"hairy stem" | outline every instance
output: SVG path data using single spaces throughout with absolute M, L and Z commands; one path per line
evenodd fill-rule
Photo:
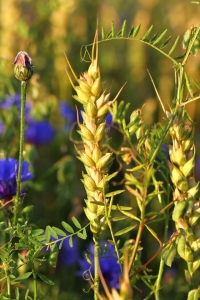
M 20 198 L 20 188 L 22 169 L 23 154 L 24 142 L 24 137 L 25 119 L 25 112 L 26 98 L 26 94 L 27 82 L 23 81 L 21 83 L 21 106 L 20 125 L 20 138 L 19 153 L 18 172 L 16 180 L 17 184 L 17 188 L 15 200 L 14 205 L 14 224 L 16 224 L 18 209 Z

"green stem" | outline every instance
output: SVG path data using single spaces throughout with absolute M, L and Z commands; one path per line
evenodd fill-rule
M 144 189 L 142 202 L 141 211 L 141 216 L 140 225 L 138 230 L 137 235 L 134 246 L 133 252 L 132 252 L 129 264 L 129 274 L 130 274 L 137 252 L 140 242 L 144 226 L 145 222 L 145 218 L 146 200 L 146 195 L 147 191 L 148 190 Z
M 7 280 L 7 295 L 8 299 L 12 299 L 10 298 L 11 296 L 10 283 L 10 278 L 8 272 L 6 272 Z
M 26 94 L 27 82 L 23 81 L 21 83 L 21 107 L 20 126 L 20 136 L 19 155 L 19 159 L 18 172 L 16 180 L 17 184 L 17 188 L 15 200 L 14 205 L 14 225 L 16 224 L 18 209 L 20 198 L 20 188 L 22 169 L 23 154 L 24 142 L 24 137 L 25 119 L 25 112 L 26 98 Z
M 34 264 L 33 262 L 32 269 L 33 274 L 34 288 L 34 300 L 37 300 L 37 276 L 35 270 Z
M 159 300 L 160 299 L 160 295 L 161 283 L 165 263 L 161 256 L 160 260 L 160 263 L 157 280 L 156 279 L 155 286 L 155 300 Z M 163 245 L 167 242 L 169 227 L 169 220 L 170 216 L 169 211 L 168 209 L 164 214 L 165 225 L 164 230 Z M 162 196 L 161 199 L 162 209 L 166 207 L 170 202 L 171 193 L 171 189 L 169 185 L 167 185 L 167 189 L 166 192 L 167 196 L 166 203 L 163 198 Z M 169 182 L 169 174 L 167 174 L 166 182 Z
M 99 292 L 99 270 L 98 272 L 99 268 L 99 237 L 100 236 L 96 235 L 94 237 L 94 292 L 95 290 L 94 296 L 94 300 L 98 300 L 98 297 L 97 292 Z
M 160 289 L 162 277 L 164 269 L 164 267 L 165 263 L 163 259 L 161 257 L 160 262 L 160 263 L 158 275 L 155 285 L 155 300 L 159 300 L 160 298 Z M 164 233 L 163 244 L 165 244 L 167 240 L 168 231 L 169 227 L 169 213 L 166 215 L 165 213 L 165 224 Z

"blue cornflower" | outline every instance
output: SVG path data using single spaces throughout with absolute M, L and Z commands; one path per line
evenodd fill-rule
M 106 122 L 107 126 L 111 125 L 112 123 L 112 116 L 110 112 L 108 112 L 108 114 L 106 118 Z
M 68 103 L 64 102 L 61 102 L 59 105 L 60 112 L 61 116 L 65 119 L 66 123 L 66 129 L 69 130 L 71 126 L 75 121 L 76 123 L 76 111 L 73 109 L 71 107 Z
M 64 265 L 67 266 L 71 266 L 76 264 L 78 260 L 78 239 L 77 237 L 73 237 L 73 247 L 70 247 L 69 242 L 69 238 L 66 238 L 63 243 L 61 250 L 59 251 L 58 260 L 58 264 Z
M 120 266 L 117 260 L 117 257 L 115 253 L 115 249 L 114 246 L 108 243 L 107 248 L 105 253 L 100 252 L 99 257 L 99 262 L 102 274 L 105 280 L 108 287 L 113 288 L 119 289 L 120 285 L 119 284 L 119 280 L 121 276 Z M 86 277 L 91 275 L 94 276 L 94 264 L 90 265 L 86 259 L 79 259 L 79 264 L 81 269 L 82 270 L 77 272 L 77 275 Z M 89 252 L 93 255 L 88 255 L 93 264 L 94 262 L 94 244 L 90 243 L 88 248 Z M 105 242 L 101 242 L 100 244 L 102 249 L 106 248 L 105 247 Z
M 9 110 L 10 108 L 15 107 L 19 110 L 21 109 L 21 99 L 20 94 L 14 94 L 16 95 L 12 95 L 6 96 L 8 97 L 4 100 L 0 102 L 0 107 L 5 110 Z M 25 115 L 29 114 L 29 113 L 31 109 L 31 105 L 29 101 L 26 101 L 25 114 Z
M 32 119 L 29 119 L 27 128 L 25 131 L 25 141 L 30 144 L 38 145 L 47 144 L 51 142 L 55 136 L 55 131 L 50 122 L 45 120 L 41 121 L 36 121 Z
M 10 158 L 6 159 L 0 159 L 0 198 L 5 200 L 12 199 L 12 196 L 16 195 L 16 189 L 17 183 L 16 185 L 16 180 L 18 169 L 18 161 L 13 158 Z M 21 182 L 27 181 L 33 178 L 33 175 L 28 171 L 29 165 L 28 161 L 23 161 L 22 165 L 22 169 Z
M 0 135 L 4 133 L 5 128 L 4 124 L 0 121 Z
M 7 110 L 15 106 L 16 106 L 19 110 L 21 106 L 20 95 L 21 94 L 17 94 L 15 95 L 11 95 L 7 96 L 7 98 L 0 103 L 1 108 Z

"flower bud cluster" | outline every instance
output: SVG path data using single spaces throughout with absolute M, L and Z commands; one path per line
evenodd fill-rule
M 87 217 L 91 223 L 91 230 L 94 234 L 98 234 L 103 231 L 106 227 L 104 214 L 105 206 L 108 201 L 105 197 L 106 192 L 108 188 L 108 183 L 106 179 L 108 175 L 108 171 L 113 160 L 112 153 L 106 151 L 109 140 L 105 121 L 111 101 L 109 101 L 109 94 L 105 94 L 102 90 L 100 79 L 100 71 L 97 65 L 96 59 L 94 59 L 91 64 L 87 72 L 83 73 L 78 80 L 79 85 L 75 87 L 77 95 L 73 97 L 82 104 L 84 109 L 82 112 L 83 124 L 78 122 L 79 128 L 78 132 L 82 138 L 83 144 L 83 149 L 76 149 L 79 155 L 78 157 L 83 163 L 85 167 L 86 173 L 84 173 L 82 181 L 84 185 L 87 195 L 87 199 L 85 200 L 86 206 L 84 210 Z
M 196 239 L 195 226 L 200 218 L 200 207 L 197 200 L 197 195 L 199 188 L 199 183 L 196 183 L 194 177 L 195 153 L 195 147 L 192 136 L 192 126 L 190 121 L 189 121 L 187 113 L 184 108 L 181 108 L 176 116 L 172 126 L 170 129 L 170 133 L 172 141 L 172 145 L 169 146 L 169 154 L 170 158 L 169 165 L 171 179 L 174 186 L 173 198 L 175 207 L 173 211 L 172 218 L 176 225 L 177 230 L 179 234 L 176 239 L 177 249 L 178 254 L 187 262 L 193 262 L 196 256 L 196 252 L 200 251 L 200 243 Z

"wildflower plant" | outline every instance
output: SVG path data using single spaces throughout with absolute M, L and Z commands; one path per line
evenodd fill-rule
M 92 44 L 85 46 L 85 56 L 91 46 L 90 66 L 78 78 L 66 55 L 66 73 L 76 94 L 72 97 L 80 104 L 75 113 L 74 107 L 61 103 L 60 108 L 62 115 L 66 119 L 66 129 L 77 130 L 80 140 L 73 140 L 78 159 L 84 166 L 81 180 L 85 190 L 85 196 L 83 208 L 86 218 L 84 225 L 73 215 L 70 222 L 61 221 L 62 228 L 47 224 L 44 229 L 30 222 L 29 213 L 34 210 L 34 205 L 25 205 L 27 189 L 24 185 L 34 178 L 34 162 L 25 160 L 24 141 L 38 145 L 44 142 L 49 143 L 55 137 L 55 131 L 47 121 L 35 121 L 29 114 L 30 109 L 26 104 L 26 92 L 28 81 L 33 74 L 32 60 L 27 52 L 20 50 L 14 61 L 14 75 L 21 83 L 21 96 L 0 104 L 2 110 L 9 109 L 15 103 L 15 109 L 21 110 L 19 134 L 19 158 L 13 157 L 3 143 L 0 162 L 0 203 L 1 213 L 0 232 L 2 237 L 0 256 L 1 265 L 0 272 L 1 292 L 0 299 L 6 300 L 17 299 L 48 299 L 47 291 L 54 296 L 55 290 L 48 288 L 43 291 L 39 286 L 38 281 L 53 287 L 54 283 L 45 272 L 47 266 L 53 269 L 62 265 L 67 268 L 77 264 L 77 269 L 74 275 L 88 280 L 95 300 L 162 299 L 163 275 L 166 268 L 172 267 L 177 258 L 185 263 L 184 277 L 187 283 L 187 300 L 200 299 L 199 279 L 200 251 L 199 222 L 200 218 L 199 185 L 194 175 L 196 149 L 193 136 L 195 124 L 188 114 L 186 106 L 200 98 L 200 83 L 196 80 L 192 80 L 184 69 L 191 56 L 197 56 L 200 45 L 200 27 L 192 27 L 184 33 L 182 44 L 183 54 L 174 56 L 179 44 L 180 37 L 175 38 L 171 44 L 171 36 L 166 38 L 167 30 L 152 35 L 153 25 L 140 38 L 140 24 L 126 33 L 126 20 L 117 34 L 113 22 L 107 35 L 103 27 L 101 40 L 97 30 Z M 150 69 L 148 74 L 165 117 L 161 123 L 149 124 L 149 112 L 145 104 L 129 113 L 130 103 L 124 100 L 118 100 L 123 87 L 119 87 L 119 91 L 115 97 L 106 92 L 101 75 L 99 63 L 99 44 L 123 39 L 133 42 L 141 42 L 167 58 L 174 71 L 174 93 L 169 108 L 164 106 Z M 113 133 L 113 139 L 117 139 L 119 134 L 123 137 L 120 145 L 116 150 L 111 142 L 112 124 L 117 134 L 117 138 Z M 78 258 L 78 238 L 86 242 L 85 258 Z M 4 112 L 2 112 L 2 138 L 7 124 Z M 60 159 L 51 170 L 63 164 L 64 160 Z M 122 180 L 117 183 L 116 176 L 122 174 Z M 119 169 L 111 171 L 112 164 Z M 87 242 L 92 235 L 92 241 Z
M 198 268 L 199 247 L 198 234 L 196 238 L 194 228 L 198 221 L 199 217 L 197 197 L 199 184 L 195 182 L 193 173 L 195 157 L 195 148 L 192 138 L 193 123 L 184 107 L 191 102 L 197 100 L 200 96 L 194 96 L 189 77 L 184 68 L 190 54 L 197 55 L 199 45 L 200 27 L 188 30 L 185 34 L 183 40 L 184 55 L 174 58 L 170 55 L 175 51 L 179 37 L 175 41 L 167 53 L 163 51 L 169 42 L 171 37 L 163 41 L 166 31 L 149 38 L 153 27 L 151 26 L 141 39 L 136 39 L 140 29 L 140 25 L 130 31 L 127 37 L 125 37 L 126 27 L 125 21 L 121 29 L 116 35 L 113 23 L 111 30 L 106 36 L 102 29 L 102 42 L 114 39 L 122 39 L 137 40 L 146 44 L 165 55 L 174 64 L 175 78 L 175 93 L 169 112 L 165 109 L 150 73 L 149 75 L 165 115 L 164 124 L 148 125 L 145 112 L 145 105 L 140 109 L 132 112 L 129 123 L 127 121 L 128 103 L 113 101 L 108 101 L 108 95 L 101 91 L 99 66 L 97 66 L 98 56 L 98 41 L 96 36 L 92 48 L 92 62 L 87 72 L 77 78 L 67 58 L 67 62 L 78 85 L 74 85 L 68 72 L 67 74 L 77 95 L 73 97 L 83 105 L 83 124 L 78 121 L 79 130 L 83 143 L 83 149 L 77 149 L 79 159 L 83 162 L 86 171 L 83 175 L 83 182 L 87 195 L 85 213 L 90 222 L 90 229 L 93 234 L 95 248 L 99 248 L 98 240 L 104 230 L 109 228 L 112 239 L 111 243 L 115 246 L 119 261 L 121 262 L 118 244 L 115 237 L 122 236 L 128 232 L 137 229 L 136 237 L 129 245 L 128 269 L 129 277 L 136 282 L 140 279 L 150 288 L 150 296 L 154 294 L 157 300 L 160 296 L 161 280 L 164 269 L 164 264 L 171 266 L 176 253 L 187 262 L 189 268 L 185 272 L 188 283 L 192 284 L 193 274 Z M 125 175 L 125 186 L 129 193 L 134 196 L 138 207 L 138 215 L 129 211 L 129 207 L 113 206 L 113 200 L 114 196 L 123 192 L 123 190 L 108 193 L 108 183 L 116 174 L 109 175 L 109 168 L 113 159 L 113 154 L 107 150 L 110 146 L 104 121 L 109 110 L 112 114 L 114 122 L 119 125 L 119 129 L 124 135 L 125 141 L 117 155 L 127 166 L 131 161 L 135 166 L 126 170 Z M 140 246 L 144 230 L 148 231 L 159 244 L 159 250 L 143 265 L 139 259 L 142 250 Z M 149 284 L 146 280 L 148 264 L 156 258 L 162 252 L 159 269 L 154 281 Z M 116 220 L 130 219 L 130 225 L 114 233 L 112 211 L 116 209 L 122 214 Z M 98 254 L 97 249 L 94 253 L 94 298 L 98 300 L 99 290 L 98 275 L 101 271 L 98 262 Z M 168 231 L 168 225 L 170 218 L 170 206 L 175 205 L 172 215 L 172 219 L 176 225 L 176 230 L 167 241 Z M 162 241 L 158 236 L 151 224 L 162 221 L 166 224 L 164 230 Z M 161 209 L 156 212 L 149 211 L 150 205 L 156 198 L 159 202 Z M 130 299 L 130 283 L 129 281 L 123 295 L 120 299 Z M 188 299 L 199 294 L 198 284 L 194 289 L 190 289 Z M 157 173 L 161 173 L 162 181 L 157 179 Z M 163 150 L 163 143 L 170 154 Z M 195 80 L 195 85 L 199 90 L 199 84 Z M 173 202 L 169 199 L 173 191 Z M 94 49 L 96 45 L 96 55 L 94 58 Z M 176 60 L 182 59 L 181 64 Z M 190 97 L 186 98 L 188 92 Z

